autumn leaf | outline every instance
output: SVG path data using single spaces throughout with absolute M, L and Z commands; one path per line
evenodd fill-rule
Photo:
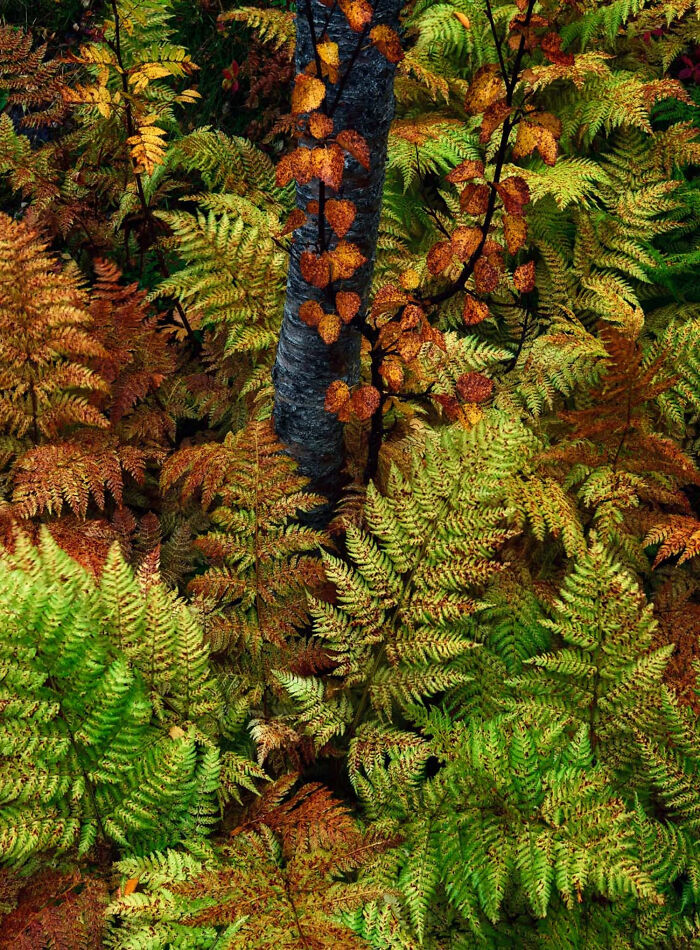
M 385 284 L 377 292 L 373 300 L 370 313 L 372 320 L 376 322 L 377 318 L 385 314 L 395 311 L 408 302 L 409 299 L 404 291 L 393 284 Z
M 363 421 L 369 419 L 380 406 L 380 393 L 373 385 L 363 385 L 356 388 L 353 392 L 350 400 L 353 413 L 359 420 Z
M 490 192 L 490 187 L 485 184 L 475 184 L 471 183 L 466 185 L 460 196 L 460 206 L 461 210 L 470 215 L 477 216 L 484 214 L 487 210 L 489 204 Z
M 552 63 L 562 66 L 570 66 L 574 64 L 575 60 L 573 54 L 564 52 L 561 48 L 562 42 L 562 37 L 555 32 L 549 32 L 542 39 L 540 45 L 542 50 L 545 55 Z
M 479 247 L 482 241 L 483 235 L 482 230 L 477 227 L 459 227 L 452 233 L 451 240 L 452 253 L 461 261 L 465 263 L 469 260 Z
M 314 175 L 312 163 L 312 150 L 300 146 L 292 152 L 282 157 L 278 163 L 276 171 L 276 182 L 278 186 L 283 187 L 293 179 L 302 184 L 308 183 Z
M 527 182 L 521 176 L 512 176 L 495 185 L 497 191 L 503 202 L 506 212 L 511 215 L 522 215 L 524 207 L 530 200 L 530 194 Z
M 480 135 L 479 139 L 482 144 L 487 143 L 495 130 L 499 127 L 512 112 L 512 107 L 508 105 L 505 99 L 498 101 L 490 106 L 484 113 L 480 129 Z
M 471 159 L 464 161 L 454 169 L 446 176 L 446 180 L 451 183 L 456 184 L 466 181 L 469 181 L 475 178 L 484 176 L 484 165 L 482 161 Z
M 429 271 L 432 275 L 436 276 L 443 272 L 449 265 L 452 259 L 453 253 L 452 245 L 451 241 L 439 241 L 430 248 L 427 257 L 427 266 Z
M 311 161 L 314 174 L 327 185 L 337 191 L 342 183 L 344 167 L 344 157 L 341 149 L 336 144 L 324 147 L 314 148 L 311 152 Z
M 405 363 L 409 363 L 417 357 L 424 342 L 419 333 L 412 331 L 401 334 L 397 341 L 397 350 L 400 357 Z
M 330 384 L 326 392 L 324 406 L 325 410 L 338 415 L 339 420 L 345 422 L 349 420 L 351 416 L 350 409 L 350 391 L 348 386 L 343 380 L 336 380 Z
M 399 281 L 401 285 L 405 290 L 410 291 L 417 289 L 420 284 L 420 275 L 415 269 L 409 268 L 401 273 L 399 276 Z
M 318 255 L 308 250 L 303 252 L 300 257 L 300 270 L 303 278 L 313 286 L 320 288 L 326 287 L 331 282 L 331 268 L 327 255 Z
M 460 406 L 456 397 L 452 395 L 442 394 L 435 394 L 432 398 L 440 405 L 441 405 L 448 419 L 453 420 L 458 418 L 460 410 Z
M 366 258 L 355 244 L 348 242 L 340 241 L 336 247 L 328 253 L 328 257 L 333 280 L 350 278 L 356 271 L 361 266 L 366 262 Z
M 370 155 L 368 146 L 363 136 L 353 130 L 347 129 L 340 132 L 336 137 L 336 141 L 344 150 L 358 161 L 365 169 L 369 170 L 370 166 Z
M 479 293 L 484 294 L 490 293 L 495 290 L 498 285 L 500 278 L 499 271 L 487 257 L 483 256 L 477 260 L 474 269 L 474 276 L 476 288 Z
M 295 85 L 292 94 L 292 113 L 297 114 L 314 111 L 319 107 L 325 98 L 326 88 L 322 80 L 299 72 L 295 78 Z
M 305 213 L 301 209 L 295 208 L 289 216 L 287 223 L 281 232 L 282 236 L 289 234 L 306 223 L 307 217 Z
M 523 218 L 506 214 L 503 218 L 504 236 L 509 253 L 514 254 L 525 245 L 527 236 L 527 224 Z
M 335 304 L 339 315 L 344 324 L 350 323 L 360 309 L 361 303 L 361 298 L 357 293 L 353 292 L 340 291 L 335 296 Z
M 139 882 L 139 877 L 129 878 L 126 882 L 123 888 L 122 892 L 124 897 L 131 895 L 136 889 Z
M 460 11 L 452 10 L 453 14 L 456 18 L 461 23 L 465 30 L 469 31 L 471 28 L 471 23 L 467 16 Z
M 486 402 L 491 396 L 494 386 L 493 382 L 490 378 L 479 372 L 470 372 L 460 375 L 456 382 L 456 388 L 460 398 L 464 401 L 478 404 Z
M 410 302 L 404 309 L 401 317 L 400 324 L 401 330 L 408 330 L 413 329 L 419 326 L 423 323 L 425 316 L 424 310 L 418 305 Z
M 338 70 L 340 63 L 338 43 L 330 41 L 323 41 L 316 44 L 316 50 L 322 65 L 322 74 L 327 77 L 332 84 L 336 83 L 338 78 Z
M 343 238 L 352 225 L 356 215 L 356 207 L 350 200 L 341 200 L 331 199 L 326 202 L 325 209 L 325 215 L 334 232 L 339 238 Z
M 535 261 L 530 261 L 518 267 L 517 267 L 513 275 L 513 281 L 517 289 L 523 293 L 528 293 L 535 289 Z
M 463 321 L 466 326 L 474 326 L 484 321 L 489 315 L 488 305 L 468 293 L 465 297 L 462 314 Z
M 339 0 L 339 6 L 346 18 L 351 28 L 354 32 L 362 32 L 365 27 L 371 23 L 373 15 L 373 9 L 367 0 Z
M 498 66 L 488 63 L 477 70 L 467 90 L 465 101 L 465 110 L 472 115 L 476 115 L 484 113 L 486 109 L 505 95 L 506 89 Z
M 370 38 L 372 42 L 381 54 L 391 63 L 399 63 L 404 57 L 404 55 L 399 36 L 391 27 L 382 24 L 374 27 L 370 32 Z
M 315 139 L 322 140 L 332 133 L 334 125 L 331 117 L 319 112 L 313 112 L 309 117 L 309 132 Z
M 299 309 L 299 317 L 305 324 L 311 327 L 317 327 L 324 315 L 324 311 L 318 302 L 309 300 L 302 303 Z
M 404 378 L 404 370 L 402 364 L 398 360 L 392 359 L 387 359 L 382 362 L 379 367 L 379 372 L 386 382 L 388 389 L 392 392 L 398 392 L 403 384 Z
M 561 124 L 556 117 L 548 113 L 532 113 L 521 121 L 518 127 L 516 138 L 512 153 L 514 160 L 530 155 L 536 148 L 545 163 L 551 166 L 555 165 L 558 149 L 557 140 L 561 132 Z
M 330 344 L 336 342 L 339 336 L 342 325 L 340 318 L 336 313 L 324 313 L 319 322 L 317 328 L 320 336 L 326 344 Z

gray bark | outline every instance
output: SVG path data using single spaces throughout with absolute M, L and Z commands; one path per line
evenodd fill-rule
M 313 215 L 295 234 L 290 261 L 285 307 L 273 376 L 275 388 L 274 424 L 278 435 L 298 462 L 300 472 L 311 478 L 311 487 L 334 502 L 342 485 L 343 447 L 342 423 L 324 409 L 325 392 L 332 380 L 343 379 L 351 386 L 358 381 L 361 336 L 357 327 L 364 315 L 374 265 L 389 129 L 394 107 L 393 86 L 395 67 L 371 45 L 369 38 L 352 31 L 340 9 L 334 9 L 326 30 L 330 40 L 338 42 L 341 64 L 339 84 L 327 84 L 325 110 L 332 114 L 335 133 L 349 128 L 363 135 L 370 149 L 371 163 L 369 172 L 351 156 L 346 156 L 343 183 L 338 194 L 326 187 L 326 198 L 340 198 L 352 201 L 358 209 L 354 224 L 343 240 L 357 244 L 368 261 L 350 279 L 337 281 L 326 290 L 312 287 L 300 276 L 299 261 L 303 250 L 319 251 L 318 219 Z M 334 296 L 338 290 L 358 293 L 364 305 L 350 327 L 344 327 L 336 344 L 326 345 L 316 330 L 302 323 L 297 314 L 304 300 L 316 300 L 330 313 Z M 316 0 L 299 0 L 296 27 L 296 67 L 300 73 L 315 59 L 308 12 L 313 16 L 316 37 L 319 42 L 330 10 Z M 375 0 L 372 26 L 383 23 L 397 30 L 401 0 Z M 306 186 L 297 186 L 297 207 L 305 210 L 309 201 L 319 199 L 319 182 L 314 180 Z M 326 224 L 329 247 L 335 246 L 336 238 Z M 356 58 L 345 82 L 342 78 L 355 54 Z M 335 108 L 340 82 L 343 88 Z

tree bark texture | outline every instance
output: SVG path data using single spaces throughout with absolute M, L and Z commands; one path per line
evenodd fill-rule
M 300 472 L 310 478 L 312 489 L 335 501 L 342 485 L 343 447 L 343 424 L 324 408 L 325 393 L 330 383 L 341 378 L 350 386 L 358 382 L 361 335 L 357 327 L 364 317 L 374 264 L 386 160 L 388 133 L 394 110 L 393 83 L 395 68 L 371 43 L 368 30 L 379 24 L 386 24 L 397 30 L 401 0 L 375 0 L 373 21 L 362 34 L 353 31 L 339 7 L 328 8 L 317 0 L 299 0 L 296 21 L 296 69 L 302 73 L 314 59 L 314 36 L 318 43 L 325 33 L 330 41 L 338 43 L 341 65 L 337 83 L 326 82 L 327 92 L 323 110 L 332 116 L 335 134 L 349 128 L 363 136 L 370 150 L 370 170 L 366 170 L 354 157 L 346 154 L 343 181 L 338 193 L 325 186 L 325 198 L 339 198 L 353 202 L 357 216 L 344 239 L 357 245 L 367 260 L 349 279 L 335 281 L 329 288 L 319 289 L 306 282 L 299 271 L 302 251 L 321 252 L 337 243 L 329 225 L 325 223 L 326 247 L 320 246 L 319 217 L 310 215 L 305 224 L 294 232 L 282 326 L 273 373 L 275 389 L 274 422 L 278 436 L 298 463 Z M 318 301 L 327 313 L 333 311 L 334 294 L 339 291 L 356 292 L 362 299 L 361 311 L 350 326 L 343 326 L 339 340 L 328 346 L 316 330 L 299 319 L 299 305 L 308 300 Z M 307 185 L 297 186 L 296 205 L 301 209 L 321 198 L 319 181 L 315 178 Z M 299 142 L 310 147 L 313 140 Z

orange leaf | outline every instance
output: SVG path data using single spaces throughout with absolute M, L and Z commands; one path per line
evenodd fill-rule
M 535 289 L 535 261 L 530 261 L 518 267 L 517 267 L 513 275 L 513 281 L 517 289 L 523 293 L 528 293 Z
M 472 115 L 477 115 L 485 112 L 487 108 L 505 95 L 506 89 L 498 66 L 489 64 L 479 68 L 474 75 L 466 93 L 465 104 L 466 111 Z
M 452 243 L 449 241 L 440 241 L 432 246 L 427 256 L 427 266 L 429 271 L 432 275 L 436 276 L 443 272 L 449 265 L 452 259 L 453 254 Z
M 401 358 L 405 363 L 409 363 L 417 357 L 423 342 L 421 335 L 416 332 L 411 331 L 402 333 L 397 342 L 397 349 Z
M 453 420 L 458 418 L 460 413 L 460 406 L 456 397 L 452 395 L 440 394 L 435 394 L 432 398 L 439 404 L 441 405 L 448 419 Z
M 446 180 L 451 183 L 455 184 L 471 180 L 477 177 L 483 177 L 484 173 L 484 166 L 483 162 L 477 160 L 469 159 L 463 162 L 454 169 L 446 176 Z
M 475 372 L 469 372 L 461 375 L 456 382 L 456 388 L 459 395 L 463 401 L 475 403 L 479 404 L 487 401 L 490 397 L 493 391 L 494 385 L 492 380 L 488 377 L 481 373 Z
M 407 330 L 414 329 L 422 324 L 425 317 L 425 312 L 419 305 L 410 303 L 406 306 L 403 312 L 400 322 L 400 326 L 403 331 Z
M 386 25 L 377 25 L 370 32 L 370 38 L 373 43 L 381 54 L 391 63 L 398 63 L 405 57 L 402 48 L 399 36 L 392 28 Z
M 512 112 L 512 108 L 507 103 L 505 98 L 496 102 L 487 109 L 484 113 L 481 125 L 479 141 L 483 144 L 488 142 L 494 132 Z
M 291 154 L 285 154 L 280 159 L 276 168 L 276 183 L 278 187 L 285 187 L 294 177 L 294 171 Z
M 337 191 L 341 186 L 344 168 L 344 157 L 340 148 L 336 144 L 324 147 L 314 148 L 311 153 L 313 173 L 330 187 Z
M 379 373 L 385 379 L 388 389 L 393 392 L 398 392 L 403 384 L 404 378 L 404 372 L 402 364 L 398 360 L 392 359 L 387 359 L 382 362 L 379 367 Z
M 319 211 L 319 204 L 317 200 L 312 200 L 307 203 L 306 209 L 308 214 L 316 215 Z
M 352 394 L 351 399 L 351 406 L 354 414 L 359 420 L 368 420 L 380 406 L 380 393 L 374 386 L 368 385 L 363 385 L 356 388 Z
M 551 62 L 561 66 L 570 66 L 574 64 L 575 58 L 571 53 L 567 53 L 561 50 L 562 39 L 560 35 L 550 32 L 544 36 L 540 44 L 543 52 Z
M 482 240 L 483 234 L 481 229 L 476 227 L 458 227 L 452 234 L 451 238 L 452 252 L 459 260 L 466 263 L 480 246 Z
M 558 149 L 557 138 L 561 131 L 561 125 L 555 117 L 547 113 L 533 113 L 521 121 L 518 127 L 516 138 L 512 153 L 514 159 L 525 157 L 537 149 L 545 163 L 551 166 L 555 165 Z M 539 116 L 548 116 L 546 122 L 540 122 Z M 559 133 L 555 132 L 558 126 Z M 554 124 L 548 120 L 554 120 Z
M 372 6 L 365 0 L 339 0 L 339 5 L 347 20 L 352 30 L 359 33 L 372 21 L 373 13 Z
M 461 210 L 470 215 L 477 216 L 484 214 L 488 208 L 490 193 L 490 187 L 485 184 L 476 184 L 470 183 L 465 186 L 460 196 L 460 206 Z
M 333 280 L 340 279 L 346 279 L 352 276 L 358 268 L 364 264 L 367 260 L 356 245 L 350 242 L 340 241 L 336 247 L 328 253 L 332 278 Z
M 466 30 L 471 30 L 471 25 L 470 21 L 466 15 L 459 11 L 453 10 L 453 15 L 456 17 Z
M 292 95 L 292 113 L 297 114 L 314 111 L 322 104 L 326 94 L 326 87 L 321 79 L 300 73 L 295 76 L 295 85 Z
M 340 63 L 338 43 L 330 41 L 324 41 L 317 44 L 316 49 L 322 65 L 322 74 L 327 77 L 332 84 L 336 83 L 338 78 L 338 68 Z
M 339 421 L 348 421 L 350 417 L 349 406 L 350 408 L 350 391 L 348 386 L 343 380 L 336 380 L 330 384 L 326 392 L 324 407 L 327 411 L 338 415 Z
M 400 274 L 399 279 L 401 286 L 408 291 L 415 290 L 420 284 L 420 275 L 415 269 L 409 268 Z
M 370 166 L 370 156 L 369 149 L 365 140 L 361 135 L 353 130 L 347 129 L 340 132 L 336 137 L 336 142 L 347 152 L 359 162 L 365 169 L 369 170 Z
M 342 321 L 346 324 L 350 323 L 360 309 L 361 303 L 361 298 L 357 293 L 340 291 L 335 296 L 335 302 L 338 313 Z
M 529 202 L 530 198 L 529 188 L 526 181 L 521 176 L 512 176 L 501 183 L 494 186 L 502 200 L 507 213 L 513 215 L 522 215 L 524 206 Z
M 466 295 L 464 302 L 462 317 L 466 326 L 471 326 L 479 324 L 489 316 L 489 310 L 487 304 L 471 295 Z
M 310 133 L 315 139 L 322 140 L 332 133 L 333 129 L 333 119 L 319 112 L 313 112 L 309 117 L 309 129 Z
M 339 336 L 342 325 L 341 321 L 338 315 L 333 313 L 324 313 L 320 320 L 317 328 L 320 336 L 326 344 L 330 344 L 336 342 Z
M 351 201 L 330 199 L 326 202 L 325 209 L 325 216 L 334 231 L 339 238 L 343 238 L 352 225 L 356 215 L 356 207 Z
M 300 262 L 300 269 L 302 276 L 307 282 L 316 287 L 321 288 L 325 287 L 330 283 L 331 277 L 331 270 L 329 261 L 327 255 L 318 255 L 310 251 L 305 251 L 301 253 Z
M 386 284 L 379 289 L 373 300 L 370 313 L 371 317 L 374 321 L 382 315 L 396 310 L 409 300 L 405 292 L 392 284 Z
M 503 219 L 505 241 L 509 253 L 514 254 L 525 245 L 527 234 L 527 225 L 525 221 L 522 217 L 511 216 L 506 214 Z
M 324 311 L 318 302 L 309 300 L 302 303 L 299 309 L 299 317 L 305 324 L 311 327 L 317 327 L 324 315 Z
M 128 879 L 125 884 L 123 890 L 123 895 L 124 897 L 128 896 L 133 893 L 138 885 L 139 881 L 139 877 Z
M 483 256 L 477 260 L 474 269 L 474 275 L 476 288 L 479 293 L 486 294 L 495 290 L 498 285 L 500 278 L 499 272 L 490 260 L 487 257 Z
M 301 209 L 295 208 L 291 213 L 284 228 L 281 232 L 281 235 L 287 235 L 305 224 L 307 217 L 305 213 Z

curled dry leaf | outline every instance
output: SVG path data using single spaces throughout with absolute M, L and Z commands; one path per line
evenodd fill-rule
M 471 23 L 467 16 L 460 11 L 453 10 L 453 14 L 466 30 L 469 31 L 471 28 Z
M 344 324 L 350 323 L 360 309 L 361 299 L 358 293 L 341 291 L 335 295 L 335 304 L 339 315 Z
M 465 326 L 473 326 L 479 324 L 489 316 L 489 310 L 487 304 L 470 294 L 466 294 L 464 302 L 462 315 Z
M 381 54 L 391 63 L 398 63 L 404 58 L 404 54 L 398 34 L 389 26 L 383 24 L 374 27 L 370 32 L 370 38 L 372 42 Z
M 314 111 L 320 106 L 326 96 L 326 87 L 321 79 L 301 73 L 295 77 L 295 85 L 292 94 L 292 113 L 297 114 Z
M 369 170 L 370 166 L 370 155 L 368 146 L 363 136 L 353 130 L 347 129 L 340 132 L 336 137 L 336 141 L 344 150 L 358 161 L 365 169 Z
M 350 200 L 343 200 L 329 199 L 325 205 L 325 215 L 334 232 L 339 238 L 343 238 L 350 228 L 355 219 L 356 213 L 356 207 Z
M 516 287 L 520 292 L 525 293 L 532 292 L 535 288 L 535 278 L 536 274 L 534 261 L 530 261 L 518 267 L 517 267 L 513 275 L 513 281 Z
M 469 372 L 463 374 L 457 379 L 456 388 L 460 398 L 464 401 L 478 404 L 486 402 L 491 396 L 493 391 L 494 385 L 492 380 L 484 374 L 477 372 Z
M 381 401 L 379 392 L 373 385 L 363 385 L 356 388 L 353 392 L 350 401 L 352 410 L 354 414 L 358 419 L 363 421 L 369 419 L 379 407 Z

